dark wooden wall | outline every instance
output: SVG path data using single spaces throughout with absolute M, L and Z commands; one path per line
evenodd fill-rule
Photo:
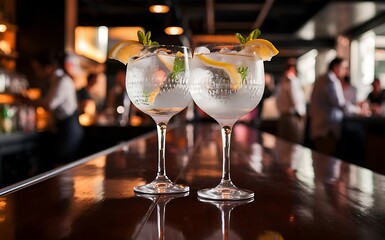
M 17 71 L 26 75 L 33 84 L 33 77 L 30 66 L 30 59 L 33 54 L 45 49 L 64 50 L 65 28 L 65 0 L 35 0 L 31 1 L 25 0 L 16 0 L 16 25 L 18 26 L 16 48 L 17 48 L 18 56 L 16 63 L 16 67 Z

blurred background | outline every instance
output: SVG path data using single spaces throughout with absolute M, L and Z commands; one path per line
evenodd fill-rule
M 89 74 L 95 74 L 97 79 L 88 90 L 93 99 L 80 112 L 79 120 L 86 130 L 86 143 L 78 157 L 85 156 L 153 129 L 153 121 L 131 105 L 125 98 L 124 84 L 119 86 L 125 66 L 119 62 L 107 58 L 108 50 L 119 41 L 131 39 L 136 40 L 136 31 L 151 31 L 153 39 L 160 43 L 182 45 L 193 48 L 200 44 L 217 43 L 233 43 L 237 41 L 233 34 L 237 32 L 245 36 L 257 27 L 262 31 L 261 37 L 270 40 L 281 52 L 270 61 L 265 63 L 265 71 L 270 74 L 272 80 L 267 87 L 273 92 L 265 100 L 258 127 L 275 134 L 277 121 L 279 117 L 274 98 L 274 90 L 288 62 L 295 59 L 299 77 L 308 101 L 313 84 L 317 77 L 326 72 L 328 63 L 337 56 L 348 60 L 350 81 L 357 89 L 357 102 L 364 102 L 372 87 L 373 79 L 379 77 L 381 87 L 385 85 L 385 1 L 270 0 L 170 0 L 166 1 L 136 0 L 0 0 L 0 8 L 0 161 L 1 179 L 8 179 L 31 174 L 30 166 L 22 170 L 23 174 L 11 172 L 15 165 L 24 165 L 25 158 L 33 165 L 37 149 L 42 146 L 45 139 L 44 133 L 52 127 L 49 113 L 45 109 L 15 104 L 15 96 L 22 93 L 32 98 L 39 98 L 45 88 L 34 76 L 30 62 L 33 55 L 45 49 L 53 49 L 64 52 L 66 57 L 64 66 L 71 75 L 78 90 L 86 87 Z M 381 132 L 383 121 L 379 120 L 363 123 L 367 131 L 374 132 L 368 140 L 370 148 L 366 157 L 378 158 L 383 156 L 378 152 L 372 153 L 385 135 Z M 190 106 L 181 118 L 191 120 L 199 118 L 194 106 Z M 149 9 L 154 3 L 159 8 Z

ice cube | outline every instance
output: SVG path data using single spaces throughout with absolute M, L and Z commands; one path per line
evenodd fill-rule
M 248 56 L 255 56 L 259 57 L 261 56 L 257 55 L 257 53 L 255 49 L 255 46 L 245 46 L 244 49 L 239 52 L 239 54 L 245 55 Z
M 156 49 L 154 52 L 155 54 L 162 55 L 168 55 L 168 51 L 169 52 L 171 51 L 165 48 L 158 48 L 160 49 Z
M 172 56 L 165 55 L 161 54 L 159 54 L 157 55 L 162 65 L 163 65 L 170 71 L 174 70 L 173 69 L 174 61 L 175 58 Z
M 144 49 L 140 51 L 139 57 L 143 57 L 147 55 L 148 54 L 149 54 L 148 50 L 146 49 Z
M 205 54 L 210 53 L 210 51 L 207 47 L 201 46 L 196 48 L 195 49 L 195 54 Z
M 227 53 L 232 52 L 226 47 L 222 47 L 224 48 L 221 48 L 219 52 L 222 53 Z

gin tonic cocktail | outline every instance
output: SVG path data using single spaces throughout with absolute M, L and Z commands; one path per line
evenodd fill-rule
M 208 45 L 195 48 L 194 57 L 190 64 L 191 72 L 189 86 L 191 95 L 195 103 L 205 112 L 212 117 L 220 124 L 221 128 L 223 147 L 223 157 L 222 178 L 220 183 L 214 188 L 203 189 L 198 191 L 198 196 L 202 198 L 218 200 L 239 200 L 252 198 L 255 194 L 251 191 L 238 188 L 232 183 L 230 176 L 230 143 L 232 128 L 239 118 L 253 110 L 258 104 L 262 97 L 265 85 L 263 60 L 253 52 L 253 46 L 233 45 Z
M 144 46 L 140 53 L 138 58 L 132 61 L 127 64 L 126 81 L 126 87 L 129 98 L 136 107 L 153 118 L 157 125 L 158 139 L 158 167 L 156 179 L 144 186 L 138 186 L 133 189 L 137 192 L 151 194 L 161 194 L 180 193 L 189 191 L 189 187 L 173 183 L 166 175 L 165 162 L 165 143 L 167 124 L 172 117 L 183 110 L 191 102 L 191 97 L 188 89 L 189 65 L 189 59 L 192 57 L 188 47 L 179 46 L 157 45 L 155 46 Z

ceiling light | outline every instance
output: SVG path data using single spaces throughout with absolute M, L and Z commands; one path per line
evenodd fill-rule
M 169 1 L 165 0 L 152 0 L 149 2 L 149 6 L 148 8 L 150 12 L 155 13 L 165 13 L 169 12 L 170 8 L 170 4 Z
M 167 18 L 165 21 L 165 25 L 164 32 L 169 35 L 179 35 L 183 34 L 184 30 L 183 27 L 177 17 L 175 11 L 171 11 L 167 17 Z
M 171 27 L 166 27 L 164 31 L 165 31 L 166 34 L 171 35 L 179 35 L 183 34 L 184 30 L 182 27 L 176 26 L 169 26 Z
M 2 33 L 6 31 L 7 29 L 7 25 L 3 23 L 1 23 L 0 26 L 0 32 Z

